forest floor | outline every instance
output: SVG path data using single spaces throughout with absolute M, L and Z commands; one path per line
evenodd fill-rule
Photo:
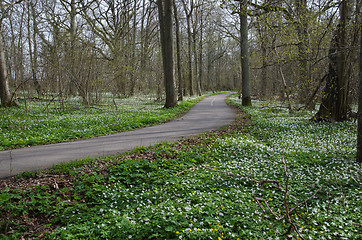
M 356 122 L 330 123 L 311 123 L 309 112 L 299 112 L 290 116 L 285 108 L 266 102 L 253 102 L 254 107 L 242 108 L 239 99 L 230 98 L 229 103 L 233 105 L 238 113 L 237 121 L 225 128 L 175 142 L 158 144 L 150 147 L 140 148 L 119 156 L 80 160 L 55 166 L 51 169 L 36 173 L 25 173 L 19 176 L 0 181 L 0 237 L 10 239 L 191 239 L 362 239 L 361 188 L 362 184 L 361 165 L 355 162 L 356 144 Z
M 234 112 L 225 104 L 225 97 L 232 93 L 225 93 L 213 96 L 209 96 L 196 104 L 185 114 L 181 117 L 163 124 L 138 129 L 89 139 L 74 141 L 58 144 L 52 144 L 12 150 L 6 151 L 0 151 L 0 178 L 11 176 L 18 174 L 25 171 L 34 171 L 51 167 L 54 164 L 90 157 L 110 156 L 119 154 L 141 146 L 148 146 L 165 141 L 174 141 L 186 137 L 199 134 L 203 132 L 219 128 L 230 123 L 234 120 L 235 116 Z M 65 132 L 74 130 L 84 135 L 84 132 L 91 131 L 95 124 L 87 125 L 83 123 L 79 126 L 70 126 L 71 130 L 69 130 L 66 125 L 62 127 Z M 134 120 L 134 125 L 138 127 L 150 122 L 154 124 L 156 120 L 151 121 L 149 117 L 144 117 L 141 111 Z M 127 120 L 118 122 L 110 122 L 110 124 L 116 124 L 120 130 L 125 122 L 132 122 L 132 117 L 137 114 L 134 109 L 134 114 L 130 116 L 124 116 L 121 111 L 113 113 Z M 155 112 L 165 113 L 164 111 L 168 112 L 168 115 L 158 118 L 164 121 L 168 120 L 184 108 L 176 107 L 179 111 L 175 110 L 171 111 L 167 109 L 163 110 L 155 109 Z M 23 139 L 29 139 L 34 138 L 34 136 L 29 134 Z M 107 123 L 103 123 L 100 125 L 104 128 L 109 127 Z M 37 128 L 44 130 L 44 123 Z M 6 127 L 2 135 L 6 135 Z M 73 125 L 73 121 L 66 120 Z M 182 101 L 179 105 L 186 104 Z M 137 123 L 141 117 L 141 123 Z M 82 126 L 86 128 L 83 132 Z M 156 114 L 152 112 L 151 116 Z M 83 119 L 84 116 L 78 118 Z

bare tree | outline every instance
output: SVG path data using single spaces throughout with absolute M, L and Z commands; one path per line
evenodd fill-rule
M 308 106 L 321 98 L 322 85 L 330 80 L 328 50 L 341 49 L 329 55 L 339 61 L 335 66 L 338 71 L 335 76 L 341 77 L 346 81 L 340 84 L 349 97 L 336 97 L 334 101 L 340 106 L 347 102 L 356 100 L 356 64 L 358 57 L 352 50 L 356 48 L 360 30 L 351 24 L 354 17 L 358 23 L 360 1 L 348 0 L 347 14 L 352 18 L 340 18 L 339 25 L 344 25 L 342 19 L 346 19 L 346 34 L 340 26 L 333 45 L 331 40 L 334 34 L 331 30 L 338 20 L 336 16 L 340 5 L 341 16 L 344 1 L 324 1 L 312 0 L 311 4 L 305 0 L 276 1 L 272 0 L 252 1 L 238 0 L 210 1 L 192 0 L 172 0 L 174 15 L 172 21 L 176 30 L 175 62 L 177 69 L 174 81 L 178 83 L 178 96 L 180 101 L 186 92 L 192 94 L 199 93 L 203 90 L 226 90 L 238 88 L 243 91 L 244 103 L 250 102 L 251 91 L 263 98 L 274 97 L 282 100 L 289 99 L 292 106 L 295 100 Z M 11 10 L 9 17 L 5 17 L 2 26 L 5 69 L 8 76 L 8 87 L 27 91 L 30 96 L 35 89 L 39 96 L 51 94 L 61 99 L 80 94 L 85 105 L 92 104 L 95 96 L 97 102 L 104 92 L 112 92 L 114 97 L 125 97 L 138 93 L 157 94 L 157 99 L 163 99 L 162 78 L 159 78 L 162 65 L 158 64 L 165 52 L 159 47 L 157 9 L 156 1 L 140 0 L 80 0 L 25 0 L 24 4 L 14 5 L 7 1 L 2 1 L 5 8 Z M 254 81 L 243 81 L 250 75 Z M 249 34 L 250 46 L 247 46 Z M 223 8 L 217 7 L 221 3 Z

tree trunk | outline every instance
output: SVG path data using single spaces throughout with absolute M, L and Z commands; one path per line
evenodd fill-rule
M 279 65 L 279 68 L 283 84 L 284 88 L 284 93 L 286 96 L 288 103 L 288 107 L 290 115 L 291 114 L 294 112 L 292 106 L 290 96 L 290 92 L 287 85 L 283 72 L 281 67 Z
M 173 26 L 172 15 L 172 7 L 173 9 L 172 0 L 158 0 L 159 21 L 160 29 L 160 34 L 162 53 L 163 64 L 166 99 L 165 106 L 166 108 L 175 107 L 177 104 L 174 79 L 174 71 L 173 48 L 173 37 L 172 30 Z
M 314 117 L 314 120 L 319 121 L 342 121 L 347 120 L 348 106 L 347 98 L 348 94 L 347 87 L 348 89 L 348 77 L 345 73 L 345 65 L 346 35 L 347 13 L 347 1 L 343 1 L 340 8 L 340 21 L 334 34 L 329 51 L 329 66 L 326 85 L 319 110 Z
M 260 86 L 260 93 L 261 99 L 267 99 L 270 95 L 267 90 L 268 90 L 268 81 L 267 56 L 268 58 L 267 51 L 268 38 L 267 31 L 268 27 L 267 21 L 264 20 L 266 19 L 262 19 L 258 21 L 257 20 L 258 26 L 258 30 L 260 38 L 260 44 L 262 59 L 261 79 Z M 271 4 L 270 0 L 265 0 L 264 3 L 267 4 Z
M 194 71 L 196 82 L 196 88 L 197 94 L 200 94 L 200 88 L 198 80 L 198 70 L 199 72 L 198 65 L 198 58 L 197 47 L 196 40 L 197 42 L 196 35 L 196 31 L 194 28 L 192 36 L 193 40 L 193 49 L 194 65 Z
M 199 78 L 198 82 L 199 86 L 199 93 L 200 97 L 202 95 L 203 87 L 202 81 L 203 75 L 203 16 L 201 13 L 201 19 L 200 36 L 199 49 L 200 47 L 199 60 Z
M 247 11 L 247 0 L 240 0 L 240 35 L 241 39 L 240 40 L 241 54 L 242 76 L 242 105 L 245 106 L 251 106 L 250 84 L 249 69 L 249 65 L 248 38 L 248 32 Z
M 337 121 L 347 120 L 348 106 L 348 101 L 347 103 L 348 96 L 348 77 L 350 77 L 346 75 L 346 69 L 347 63 L 346 65 L 347 33 L 347 21 L 348 8 L 347 3 L 350 1 L 344 0 L 341 5 L 341 11 L 340 15 L 341 20 L 340 22 L 339 41 L 336 43 L 339 44 L 339 50 L 337 53 L 337 58 L 338 80 L 337 85 L 339 92 L 337 99 Z
M 308 97 L 311 91 L 311 79 L 310 74 L 307 57 L 308 51 L 308 45 L 307 47 L 308 39 L 308 22 L 307 18 L 308 14 L 307 5 L 307 0 L 296 0 L 295 3 L 297 19 L 296 28 L 298 36 L 298 60 L 299 64 L 297 80 L 301 90 L 300 95 L 300 100 L 302 103 L 306 103 L 309 109 L 314 109 L 316 103 L 312 101 L 308 101 L 309 99 Z
M 211 77 L 212 73 L 212 65 L 211 56 L 211 52 L 212 51 L 208 50 L 207 57 L 207 89 L 209 92 L 212 88 L 212 84 L 211 86 L 212 81 Z
M 189 76 L 189 92 L 190 96 L 193 96 L 194 94 L 193 87 L 193 83 L 192 58 L 192 38 L 190 18 L 191 18 L 191 14 L 188 14 L 187 17 L 187 23 L 188 41 L 188 54 L 189 62 L 188 60 Z
M 29 52 L 31 68 L 32 76 L 34 84 L 35 87 L 39 97 L 43 96 L 44 93 L 42 88 L 38 80 L 37 75 L 38 68 L 37 53 L 36 29 L 35 25 L 37 24 L 34 7 L 31 2 L 32 1 L 28 0 L 28 38 Z M 32 15 L 33 25 L 33 34 L 31 34 L 31 27 L 30 20 L 31 22 L 31 17 Z
M 359 73 L 359 93 L 358 112 L 358 127 L 357 146 L 357 162 L 362 163 L 362 35 L 360 38 L 360 54 Z M 362 23 L 361 25 L 361 30 L 362 28 Z
M 75 96 L 76 94 L 76 88 L 80 88 L 75 86 L 83 85 L 80 83 L 76 84 L 76 81 L 80 81 L 76 78 L 75 60 L 76 52 L 76 4 L 75 0 L 71 0 L 70 7 L 71 8 L 70 15 L 70 66 L 70 79 L 68 87 L 69 94 Z M 83 103 L 84 105 L 88 105 L 88 99 L 84 98 L 85 94 L 81 94 L 83 98 Z M 79 92 L 84 91 L 83 89 L 79 89 Z
M 267 91 L 268 80 L 267 77 L 267 60 L 266 62 L 267 55 L 267 51 L 265 41 L 266 40 L 262 39 L 261 42 L 262 61 L 262 65 L 261 82 L 261 95 L 262 99 L 264 99 L 268 98 Z M 263 36 L 264 39 L 267 36 Z
M 192 96 L 194 95 L 193 84 L 193 80 L 192 61 L 192 38 L 191 23 L 191 19 L 193 8 L 193 1 L 191 1 L 190 5 L 190 10 L 187 9 L 187 5 L 185 1 L 185 0 L 182 1 L 184 8 L 184 9 L 186 16 L 187 27 L 188 47 L 188 63 L 189 87 L 189 95 Z
M 8 80 L 6 63 L 5 56 L 3 41 L 2 34 L 1 35 L 2 31 L 1 22 L 0 25 L 0 93 L 1 103 L 1 107 L 5 107 L 16 106 L 16 103 L 12 101 L 11 95 L 10 93 Z
M 178 17 L 178 13 L 176 4 L 176 0 L 173 0 L 174 17 L 175 21 L 176 35 L 176 50 L 177 64 L 178 82 L 178 100 L 181 101 L 183 100 L 183 82 L 182 77 L 181 58 L 180 37 L 180 29 Z
M 133 10 L 133 26 L 131 39 L 132 47 L 131 52 L 132 50 L 131 56 L 130 63 L 132 67 L 130 71 L 130 85 L 131 83 L 130 90 L 130 95 L 133 96 L 134 96 L 135 92 L 135 88 L 137 83 L 137 77 L 135 73 L 136 71 L 136 54 L 137 48 L 136 50 L 137 42 L 137 31 L 136 33 L 137 27 L 137 1 L 134 1 Z

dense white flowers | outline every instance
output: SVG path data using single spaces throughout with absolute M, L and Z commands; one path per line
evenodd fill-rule
M 185 151 L 180 152 L 174 159 L 157 159 L 159 166 L 147 171 L 142 182 L 135 177 L 125 176 L 108 184 L 98 196 L 101 214 L 108 215 L 122 227 L 127 226 L 134 232 L 124 233 L 137 239 L 136 233 L 147 228 L 152 232 L 163 231 L 174 234 L 172 239 L 260 239 L 262 233 L 264 239 L 284 239 L 289 226 L 287 220 L 275 221 L 273 216 L 262 211 L 254 200 L 253 195 L 266 200 L 271 210 L 279 216 L 285 215 L 284 194 L 276 189 L 251 183 L 248 179 L 276 179 L 284 186 L 286 180 L 282 158 L 286 161 L 289 175 L 288 190 L 294 196 L 287 199 L 290 205 L 300 202 L 311 196 L 322 185 L 322 192 L 300 207 L 291 217 L 305 239 L 350 239 L 357 234 L 357 226 L 362 218 L 361 207 L 361 167 L 353 161 L 356 148 L 356 123 L 318 124 L 307 121 L 311 116 L 289 116 L 286 110 L 277 108 L 273 109 L 254 107 L 243 109 L 253 116 L 254 124 L 241 133 L 235 133 L 224 136 L 209 137 L 207 146 L 191 146 Z M 158 183 L 147 183 L 153 179 L 154 173 Z M 197 156 L 202 164 L 194 163 Z M 135 182 L 126 182 L 132 178 Z

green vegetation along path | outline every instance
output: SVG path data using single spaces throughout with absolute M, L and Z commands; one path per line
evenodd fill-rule
M 214 130 L 228 124 L 234 120 L 235 115 L 232 109 L 227 106 L 224 99 L 231 93 L 227 93 L 209 97 L 196 104 L 189 112 L 182 117 L 164 124 L 146 128 L 83 140 L 17 149 L 14 150 L 0 151 L 0 178 L 12 176 L 25 171 L 34 171 L 51 167 L 54 164 L 65 162 L 81 158 L 114 155 L 119 154 L 140 146 L 148 146 L 165 141 L 173 141 L 201 133 L 205 131 Z

